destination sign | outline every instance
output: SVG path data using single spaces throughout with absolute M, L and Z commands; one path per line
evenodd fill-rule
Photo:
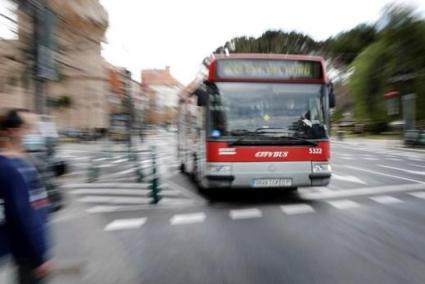
M 321 63 L 313 61 L 281 60 L 246 59 L 226 59 L 226 60 L 217 60 L 217 77 L 223 79 L 233 79 L 237 78 L 254 79 L 270 79 L 274 80 L 303 79 L 322 79 Z

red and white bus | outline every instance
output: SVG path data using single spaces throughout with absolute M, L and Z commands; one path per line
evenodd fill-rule
M 257 188 L 272 187 L 295 189 L 299 187 L 324 186 L 329 183 L 331 175 L 329 138 L 330 112 L 335 100 L 331 85 L 327 78 L 324 61 L 321 57 L 294 55 L 234 54 L 213 57 L 206 67 L 207 71 L 205 77 L 190 84 L 181 95 L 179 110 L 178 158 L 183 172 L 191 173 L 201 188 L 244 188 L 253 187 Z

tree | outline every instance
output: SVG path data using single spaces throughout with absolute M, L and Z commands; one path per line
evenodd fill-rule
M 387 119 L 385 109 L 385 102 L 383 96 L 386 90 L 387 82 L 390 76 L 392 64 L 391 65 L 392 58 L 391 53 L 387 50 L 385 41 L 380 41 L 371 45 L 367 48 L 354 60 L 353 65 L 355 70 L 349 83 L 350 90 L 355 102 L 355 116 L 358 121 L 368 121 L 373 123 L 385 123 Z
M 340 64 L 347 66 L 352 63 L 355 58 L 366 48 L 376 40 L 377 36 L 377 32 L 374 26 L 369 25 L 365 24 L 362 24 L 348 31 L 340 33 L 335 38 L 330 38 L 323 43 L 323 49 L 324 53 L 331 57 L 335 61 Z
M 290 32 L 268 30 L 257 38 L 244 36 L 235 38 L 227 42 L 222 46 L 216 49 L 215 53 L 222 53 L 226 48 L 230 51 L 236 53 L 259 53 L 300 54 L 309 54 L 318 52 L 320 48 L 320 43 L 313 40 L 310 36 L 300 33 L 294 31 Z
M 358 120 L 369 120 L 375 126 L 386 121 L 384 93 L 391 89 L 397 89 L 402 95 L 415 92 L 417 100 L 417 120 L 425 119 L 425 114 L 422 110 L 425 106 L 425 91 L 424 87 L 425 67 L 425 21 L 417 16 L 412 8 L 405 6 L 392 6 L 386 8 L 384 15 L 380 22 L 381 26 L 374 43 L 365 48 L 355 59 L 352 64 L 355 71 L 351 79 L 349 86 L 355 101 L 355 115 Z M 380 130 L 374 126 L 374 130 Z

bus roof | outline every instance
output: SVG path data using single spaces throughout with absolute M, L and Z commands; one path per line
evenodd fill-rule
M 282 54 L 274 54 L 252 53 L 235 53 L 227 55 L 223 54 L 219 54 L 215 55 L 214 54 L 215 60 L 224 59 L 261 59 L 284 60 L 290 60 L 305 61 L 309 61 L 324 62 L 324 61 L 323 57 L 319 56 L 304 55 Z

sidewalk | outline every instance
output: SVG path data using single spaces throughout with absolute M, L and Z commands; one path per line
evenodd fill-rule
M 104 284 L 139 284 L 136 264 L 128 258 L 127 249 L 121 245 L 121 243 L 103 231 L 97 216 L 87 214 L 82 207 L 79 207 L 77 203 L 72 203 L 69 208 L 65 209 L 59 213 L 53 218 L 51 223 L 53 239 L 53 260 L 55 268 L 49 283 L 56 284 L 95 284 L 99 283 Z M 0 283 L 4 284 L 13 283 L 13 267 L 8 266 L 0 266 Z

